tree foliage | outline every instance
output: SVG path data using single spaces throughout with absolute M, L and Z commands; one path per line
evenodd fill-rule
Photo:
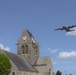
M 71 75 L 73 74 L 68 74 Z
M 12 66 L 10 61 L 8 57 L 3 53 L 0 53 L 0 75 L 8 75 L 11 71 L 11 66 Z
M 63 73 L 58 70 L 56 73 L 56 75 L 63 75 L 61 74 Z

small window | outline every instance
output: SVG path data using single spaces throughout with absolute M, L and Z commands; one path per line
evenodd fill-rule
M 26 50 L 26 54 L 28 54 L 28 45 L 25 45 Z
M 49 69 L 49 74 L 51 75 L 51 69 Z
M 24 52 L 25 48 L 23 44 L 22 47 L 22 54 L 26 53 Z
M 12 72 L 12 75 L 15 75 L 15 72 Z

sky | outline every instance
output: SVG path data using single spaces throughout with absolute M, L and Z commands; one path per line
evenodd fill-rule
M 53 67 L 55 74 L 59 69 L 62 73 L 62 75 L 73 73 L 71 74 L 75 75 L 76 73 L 76 33 L 76 28 L 74 28 L 75 30 L 75 31 L 74 31 L 67 33 L 64 31 L 55 31 L 54 29 L 58 28 L 63 26 L 76 25 L 76 0 L 0 0 L 0 46 L 1 48 L 12 52 L 17 53 L 17 48 L 16 43 L 17 45 L 17 40 L 19 39 L 22 32 L 24 28 L 28 29 L 34 36 L 38 43 L 39 43 L 40 47 L 40 55 L 43 56 L 50 56 L 52 61 Z

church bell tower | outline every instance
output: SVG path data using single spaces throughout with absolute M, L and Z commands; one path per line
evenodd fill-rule
M 17 43 L 17 54 L 22 56 L 26 58 L 31 64 L 34 64 L 37 59 L 39 56 L 39 45 L 33 36 L 32 33 L 25 29 L 24 29 L 20 37 L 20 38 Z

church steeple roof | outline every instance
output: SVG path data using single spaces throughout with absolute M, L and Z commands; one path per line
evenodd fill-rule
M 20 38 L 24 37 L 25 36 L 29 36 L 29 38 L 33 37 L 34 39 L 34 37 L 30 31 L 25 28 L 24 29 L 22 33 Z
M 32 33 L 31 32 L 30 33 L 28 29 L 27 31 L 31 39 L 31 37 L 33 37 Z

